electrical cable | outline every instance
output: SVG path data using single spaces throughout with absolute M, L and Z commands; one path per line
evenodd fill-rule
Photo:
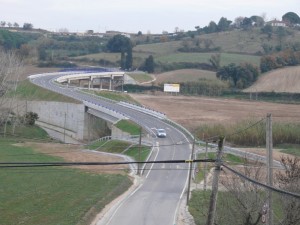
M 222 163 L 222 167 L 223 166 L 230 171 L 235 174 L 243 178 L 244 179 L 249 181 L 257 185 L 261 186 L 265 188 L 273 191 L 278 193 L 287 195 L 300 199 L 300 194 L 290 192 L 279 189 L 273 187 L 262 183 L 248 177 L 237 171 Z
M 238 130 L 230 134 L 224 136 L 228 137 L 241 133 L 255 126 L 265 120 L 265 118 L 263 118 L 261 119 L 253 124 L 252 124 L 247 127 L 240 130 Z M 220 137 L 220 135 L 216 135 L 214 136 L 209 137 L 203 140 L 206 141 L 214 141 L 212 142 L 216 141 L 216 139 Z
M 132 162 L 128 161 L 118 162 L 47 162 L 49 163 L 41 162 L 42 163 L 34 162 L 1 162 L 0 164 L 0 168 L 10 168 L 29 167 L 48 167 L 59 166 L 57 167 L 64 166 L 83 166 L 104 165 L 117 165 L 138 164 L 149 164 L 164 163 L 168 164 L 173 163 L 183 163 L 204 162 L 215 162 L 215 160 L 213 159 L 198 159 L 194 160 L 169 160 L 149 161 L 140 161 Z

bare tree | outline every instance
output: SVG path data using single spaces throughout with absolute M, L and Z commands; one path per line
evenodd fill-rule
M 0 120 L 4 126 L 4 133 L 6 132 L 6 128 L 7 124 L 11 118 L 12 115 L 15 97 L 15 91 L 16 91 L 22 67 L 22 62 L 17 55 L 13 52 L 8 52 L 0 51 L 0 108 L 2 113 Z
M 226 194 L 222 197 L 225 198 L 223 202 L 226 204 L 221 207 L 225 212 L 218 211 L 218 224 L 230 224 L 251 225 L 255 225 L 260 224 L 262 215 L 262 208 L 265 202 L 265 198 L 262 189 L 258 186 L 246 180 L 234 175 L 230 172 L 224 171 L 227 177 L 221 181 L 222 184 L 227 190 Z M 248 177 L 256 180 L 260 180 L 264 179 L 263 174 L 261 170 L 261 164 L 255 162 L 255 165 L 251 167 L 244 166 L 242 170 L 244 175 Z M 223 222 L 226 221 L 226 223 Z
M 300 193 L 300 158 L 298 157 L 282 157 L 281 159 L 281 163 L 285 169 L 284 172 L 279 172 L 276 176 L 278 180 L 280 188 L 290 192 L 296 193 Z M 282 199 L 282 205 L 284 212 L 284 217 L 281 222 L 281 224 L 288 225 L 293 225 L 300 224 L 300 203 L 299 199 L 297 199 L 283 195 L 281 199 Z

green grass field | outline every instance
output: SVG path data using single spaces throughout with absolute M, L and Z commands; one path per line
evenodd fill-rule
M 140 133 L 140 131 L 141 127 L 135 123 L 129 120 L 121 120 L 116 124 L 115 125 L 116 127 L 123 131 L 128 133 L 132 135 L 139 135 Z
M 0 222 L 1 225 L 13 225 L 17 224 L 30 225 L 48 225 L 59 224 L 64 225 L 85 224 L 89 224 L 96 214 L 100 212 L 103 207 L 108 203 L 127 189 L 132 184 L 127 176 L 117 175 L 108 175 L 94 174 L 83 172 L 78 169 L 58 168 L 46 168 L 2 168 L 0 171 L 0 211 L 1 209 Z M 17 147 L 14 142 L 0 139 L 0 156 L 1 162 L 44 162 L 63 161 L 59 158 L 53 157 L 37 153 L 31 149 L 26 147 Z
M 51 101 L 65 102 L 78 103 L 78 102 L 73 99 L 66 96 L 62 95 L 59 94 L 40 87 L 29 82 L 31 81 L 27 80 L 23 80 L 18 86 L 16 91 L 16 95 L 19 99 L 28 100 L 28 101 L 32 100 Z M 11 96 L 15 93 L 10 93 L 10 97 Z
M 128 94 L 119 92 L 103 91 L 94 91 L 88 90 L 90 91 L 84 91 L 88 93 L 89 93 L 102 97 L 116 101 L 123 101 L 135 104 L 140 104 L 132 98 Z
M 174 53 L 172 54 L 166 55 L 156 58 L 157 61 L 164 63 L 176 63 L 183 62 L 202 63 L 209 63 L 209 59 L 212 57 L 210 56 L 217 53 Z M 238 64 L 247 62 L 258 66 L 259 65 L 260 57 L 258 56 L 249 55 L 237 54 L 221 53 L 221 66 L 227 65 L 231 63 L 232 63 Z
M 149 82 L 153 80 L 153 78 L 148 74 L 147 73 L 131 72 L 132 73 L 127 73 L 128 75 L 136 81 L 140 83 L 147 82 Z

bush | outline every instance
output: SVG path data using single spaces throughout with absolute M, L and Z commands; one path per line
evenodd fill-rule
M 31 112 L 27 112 L 24 117 L 25 119 L 25 123 L 26 125 L 30 125 L 30 126 L 34 125 L 36 120 L 39 118 L 37 113 Z

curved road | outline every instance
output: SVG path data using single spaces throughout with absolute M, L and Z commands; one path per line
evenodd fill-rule
M 122 203 L 106 221 L 100 221 L 96 224 L 117 225 L 155 225 L 159 224 L 168 225 L 174 225 L 176 221 L 178 207 L 185 188 L 188 172 L 188 164 L 154 164 L 149 166 L 144 175 L 142 184 Z M 185 135 L 173 127 L 161 120 L 157 118 L 132 109 L 79 92 L 76 88 L 69 88 L 57 85 L 52 81 L 62 75 L 58 74 L 53 74 L 32 78 L 30 82 L 45 88 L 65 95 L 80 101 L 88 101 L 111 109 L 122 113 L 145 128 L 149 132 L 154 129 L 159 128 L 165 128 L 167 132 L 167 138 L 156 139 L 158 147 L 154 153 L 155 160 L 188 159 L 190 155 L 190 145 Z

